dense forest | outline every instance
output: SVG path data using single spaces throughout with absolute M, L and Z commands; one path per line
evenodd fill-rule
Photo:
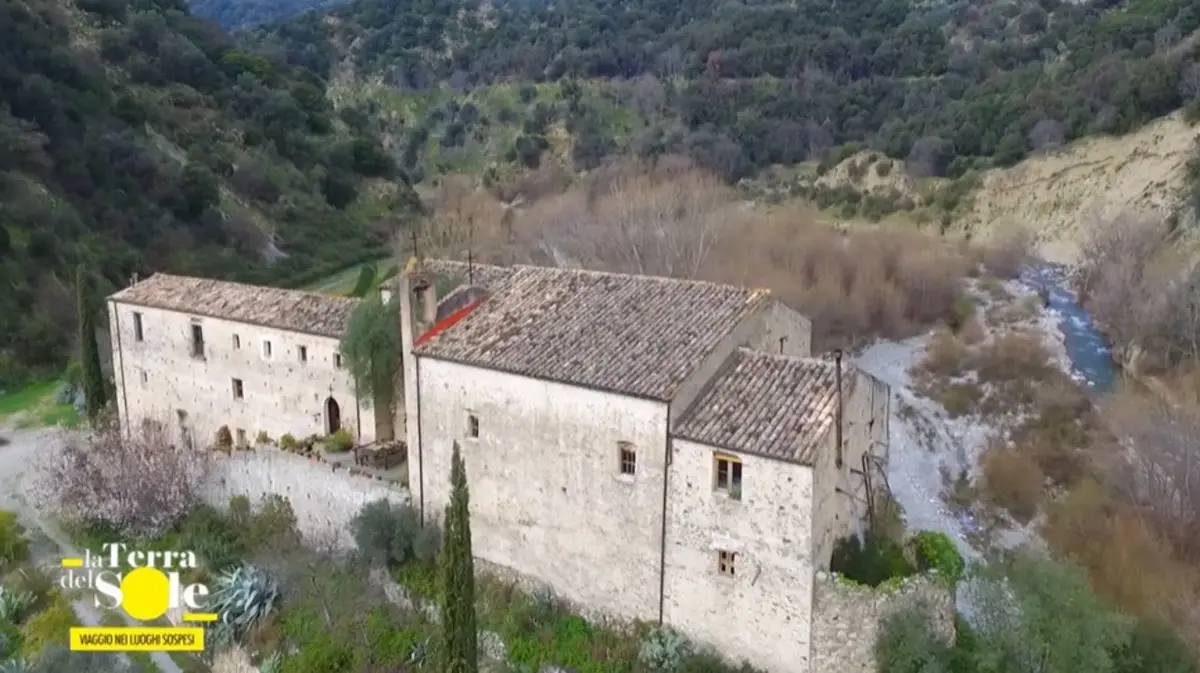
M 793 1 L 789 3 L 657 0 L 480 3 L 475 0 L 355 1 L 286 18 L 307 6 L 197 0 L 190 11 L 180 0 L 0 0 L 0 274 L 10 291 L 0 296 L 0 385 L 62 365 L 75 327 L 68 280 L 82 262 L 110 288 L 137 272 L 165 270 L 292 286 L 377 254 L 420 203 L 410 185 L 455 171 L 493 177 L 539 165 L 548 154 L 586 170 L 617 154 L 683 154 L 732 181 L 770 165 L 834 159 L 862 146 L 905 159 L 917 175 L 961 176 L 1093 133 L 1121 133 L 1181 107 L 1200 114 L 1200 5 L 1190 0 L 1016 0 L 937 3 Z M 232 37 L 200 14 L 237 27 L 275 20 Z
M 326 98 L 325 83 L 310 71 L 277 66 L 238 48 L 220 28 L 192 16 L 174 0 L 82 0 L 78 6 L 46 0 L 0 0 L 0 284 L 0 389 L 31 374 L 60 368 L 69 354 L 76 317 L 70 287 L 77 265 L 86 265 L 101 281 L 98 292 L 126 282 L 132 273 L 163 270 L 279 284 L 299 283 L 378 253 L 390 236 L 378 223 L 380 214 L 415 206 L 413 192 L 396 175 L 394 163 L 375 137 L 341 121 Z
M 309 10 L 323 10 L 340 4 L 342 0 L 192 0 L 187 4 L 195 15 L 215 21 L 228 28 L 233 29 L 243 28 L 287 18 Z
M 461 0 L 358 0 L 332 10 L 332 19 L 316 12 L 252 31 L 248 38 L 270 55 L 324 74 L 353 71 L 360 79 L 380 79 L 393 90 L 418 93 L 442 86 L 470 98 L 471 91 L 503 83 L 580 82 L 584 91 L 601 85 L 622 93 L 622 105 L 639 111 L 640 120 L 628 134 L 599 122 L 585 109 L 562 115 L 585 165 L 598 155 L 629 151 L 648 156 L 667 152 L 687 154 L 734 180 L 765 166 L 818 158 L 832 147 L 859 142 L 898 158 L 914 156 L 921 172 L 955 177 L 975 168 L 1015 163 L 1030 152 L 1094 133 L 1121 133 L 1182 107 L 1200 108 L 1199 5 L 1191 0 L 1102 0 L 1086 3 L 1040 0 L 911 3 L 906 0 L 840 3 L 806 0 L 783 3 L 659 0 L 571 0 L 560 3 L 479 3 Z M 406 119 L 407 144 L 423 145 L 433 127 L 450 136 L 441 143 L 450 146 L 495 119 L 450 116 L 448 120 Z M 509 158 L 529 158 L 548 145 L 540 132 L 552 110 L 534 111 L 528 96 L 530 131 L 517 138 Z M 444 108 L 429 113 L 448 117 Z

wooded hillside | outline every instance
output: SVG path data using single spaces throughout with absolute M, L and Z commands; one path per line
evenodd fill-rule
M 1122 133 L 1183 106 L 1200 107 L 1200 60 L 1195 35 L 1200 25 L 1200 6 L 1186 0 L 960 2 L 932 4 L 892 0 L 846 3 L 803 0 L 787 3 L 657 0 L 479 4 L 471 0 L 423 0 L 407 3 L 358 0 L 325 14 L 314 13 L 255 31 L 250 38 L 269 52 L 324 74 L 336 73 L 348 80 L 373 81 L 411 96 L 443 84 L 469 102 L 473 90 L 499 83 L 575 80 L 584 91 L 600 87 L 638 115 L 635 124 L 615 128 L 570 95 L 562 96 L 560 117 L 585 165 L 599 155 L 630 151 L 644 156 L 685 152 L 730 179 L 743 178 L 762 166 L 820 158 L 832 147 L 858 142 L 909 162 L 920 173 L 956 177 L 976 168 L 1012 164 L 1030 153 L 1094 133 Z M 420 146 L 431 133 L 445 135 L 443 146 L 452 146 L 495 118 L 415 118 L 405 114 L 406 144 Z M 525 161 L 548 146 L 540 121 L 554 109 L 534 110 L 531 95 L 525 117 L 533 121 L 506 158 Z
M 372 230 L 370 223 L 379 213 L 412 207 L 415 198 L 374 136 L 340 120 L 326 98 L 324 81 L 308 71 L 278 66 L 238 48 L 218 27 L 190 16 L 185 6 L 172 0 L 84 0 L 77 6 L 46 0 L 0 0 L 0 287 L 0 388 L 29 374 L 61 368 L 71 345 L 76 310 L 69 288 L 76 264 L 86 263 L 112 287 L 136 272 L 163 270 L 267 283 L 294 284 L 377 254 L 389 234 Z

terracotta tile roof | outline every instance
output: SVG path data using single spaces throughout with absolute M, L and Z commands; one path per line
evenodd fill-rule
M 790 357 L 746 349 L 738 349 L 720 373 L 686 413 L 673 434 L 678 437 L 734 451 L 740 451 L 812 465 L 821 442 L 836 420 L 836 364 L 826 360 Z M 843 371 L 843 389 L 853 379 L 848 371 Z
M 158 273 L 110 296 L 115 301 L 310 334 L 338 338 L 344 335 L 352 312 L 359 303 L 358 299 L 208 279 Z
M 425 269 L 436 277 L 456 280 L 455 286 L 467 283 L 470 275 L 472 285 L 488 288 L 502 281 L 512 275 L 518 267 L 509 267 L 486 264 L 474 263 L 469 266 L 467 262 L 450 260 L 425 260 L 423 264 Z M 400 278 L 398 276 L 389 280 L 386 284 L 390 289 L 397 290 Z
M 695 281 L 556 268 L 514 266 L 506 279 L 495 282 L 488 298 L 461 321 L 416 349 L 418 354 L 534 377 L 668 401 L 686 378 L 735 327 L 767 299 L 767 291 Z

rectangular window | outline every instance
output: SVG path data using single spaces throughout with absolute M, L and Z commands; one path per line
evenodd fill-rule
M 240 337 L 237 333 L 232 336 L 232 344 L 234 349 L 240 349 L 241 343 Z
M 202 326 L 198 324 L 191 324 L 191 338 L 192 342 L 191 353 L 193 357 L 204 358 L 204 340 Z
M 138 312 L 133 312 L 133 319 L 134 333 L 135 341 L 139 342 L 144 341 L 143 322 L 143 318 L 142 314 Z
M 262 353 L 264 358 L 270 358 L 272 355 L 272 343 L 268 340 L 264 340 L 262 343 Z
M 247 447 L 247 439 L 246 430 L 240 428 L 236 430 L 236 445 L 239 447 Z
M 244 391 L 243 380 L 235 378 L 232 381 L 232 388 L 233 398 L 239 400 L 244 399 Z
M 335 353 L 334 360 L 335 368 L 339 369 L 343 369 L 343 357 L 341 353 Z
M 620 474 L 632 476 L 636 474 L 636 452 L 632 444 L 628 442 L 618 442 L 619 468 Z
M 737 558 L 737 553 L 728 551 L 718 551 L 717 556 L 717 567 L 719 574 L 731 577 L 735 576 L 735 566 Z
M 298 358 L 301 363 L 306 363 L 308 359 L 307 347 L 303 345 L 298 346 Z
M 148 375 L 145 371 L 141 371 L 140 374 L 140 379 L 142 383 L 147 383 L 148 381 Z
M 467 436 L 470 438 L 479 438 L 479 418 L 473 414 L 468 414 L 467 419 Z
M 714 454 L 715 462 L 715 490 L 724 492 L 731 498 L 740 500 L 742 489 L 742 463 L 737 457 L 725 454 Z

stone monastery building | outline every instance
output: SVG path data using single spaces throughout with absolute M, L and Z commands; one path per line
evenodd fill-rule
M 128 432 L 143 421 L 174 424 L 180 441 L 209 445 L 220 426 L 229 426 L 242 444 L 257 434 L 307 436 L 348 428 L 362 445 L 394 433 L 406 438 L 410 497 L 425 519 L 438 519 L 448 503 L 450 455 L 457 442 L 465 461 L 470 489 L 474 554 L 485 562 L 552 588 L 559 596 L 592 613 L 669 624 L 691 638 L 774 673 L 858 669 L 818 667 L 816 659 L 833 657 L 839 643 L 821 641 L 816 572 L 828 568 L 835 540 L 862 529 L 873 478 L 886 466 L 890 391 L 885 384 L 836 359 L 812 358 L 810 322 L 762 290 L 694 281 L 526 266 L 502 267 L 427 260 L 415 263 L 381 290 L 385 301 L 400 301 L 403 381 L 393 417 L 357 395 L 355 383 L 342 364 L 338 345 L 358 300 L 159 274 L 132 285 L 108 298 L 119 411 Z

